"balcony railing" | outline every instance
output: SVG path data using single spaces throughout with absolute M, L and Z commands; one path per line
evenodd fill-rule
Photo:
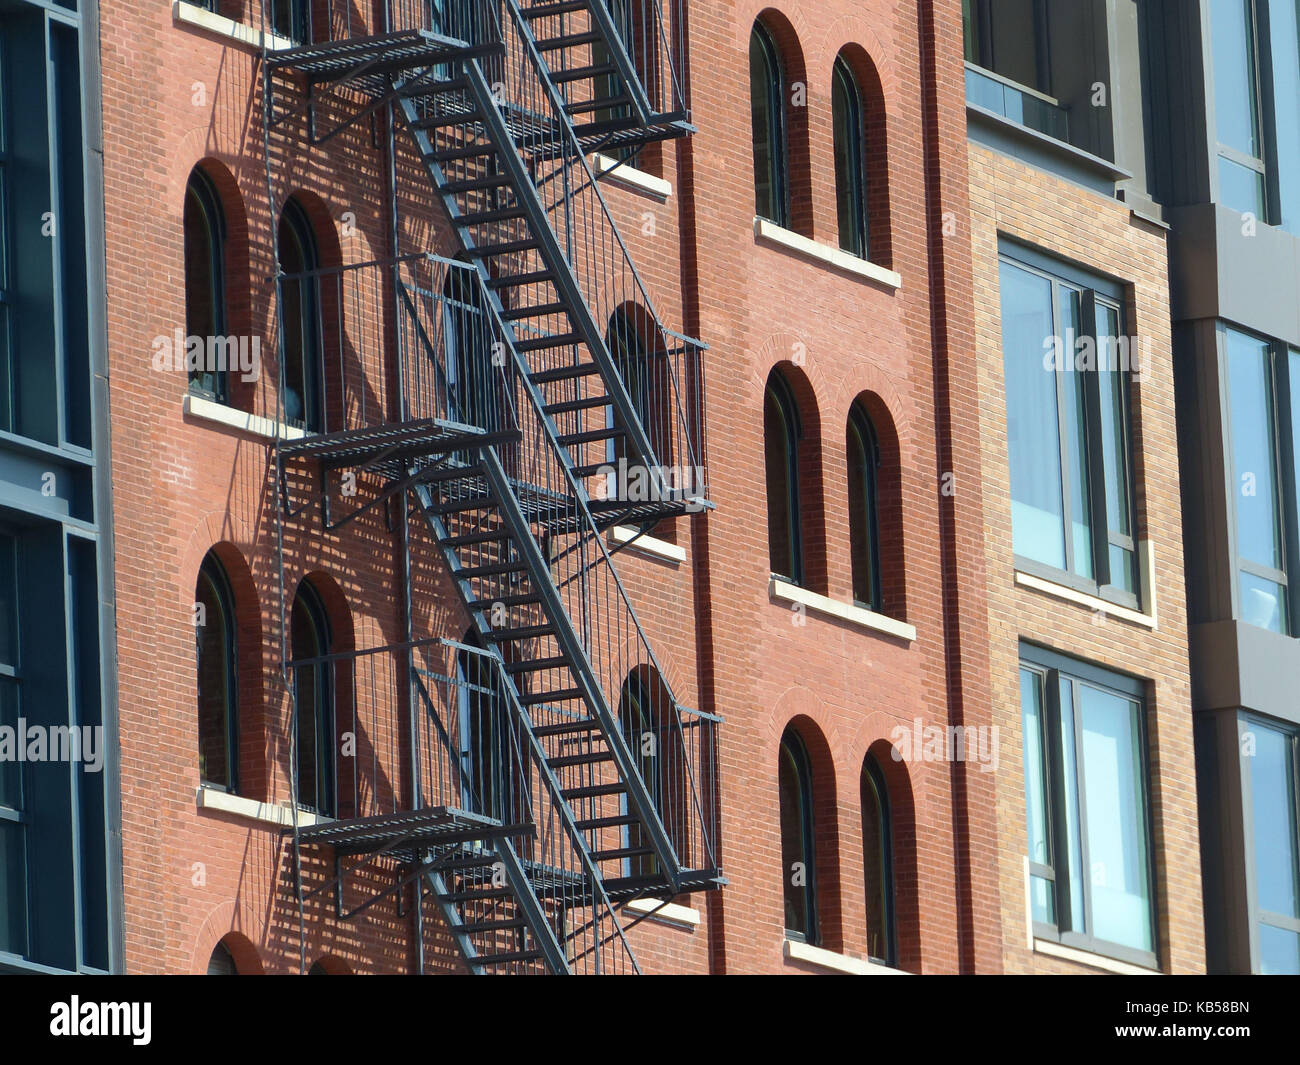
M 982 68 L 966 63 L 966 103 L 980 107 L 1040 133 L 1068 143 L 1069 139 L 1069 118 L 1067 110 L 1054 100 L 1025 86 L 1019 85 Z

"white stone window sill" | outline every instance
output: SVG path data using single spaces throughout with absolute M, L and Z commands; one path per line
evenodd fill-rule
M 701 924 L 701 915 L 698 909 L 673 903 L 664 904 L 655 899 L 634 899 L 627 904 L 625 910 L 639 916 L 644 916 L 653 921 L 684 928 L 693 929 Z
M 193 419 L 236 430 L 268 440 L 294 440 L 303 438 L 307 433 L 302 429 L 277 423 L 271 419 L 241 411 L 199 396 L 188 394 L 184 398 L 183 413 Z
M 648 535 L 638 535 L 639 530 L 624 526 L 614 526 L 608 533 L 609 543 L 614 546 L 628 545 L 627 549 L 677 565 L 684 563 L 686 558 L 685 548 Z
M 294 822 L 292 809 L 288 806 L 260 802 L 252 799 L 227 793 L 216 788 L 201 786 L 197 790 L 197 805 L 198 809 L 230 814 L 278 828 L 292 827 Z M 298 827 L 306 827 L 333 820 L 306 811 L 298 811 Z
M 786 229 L 760 217 L 754 217 L 754 230 L 757 241 L 796 253 L 839 270 L 897 290 L 901 287 L 901 275 L 895 271 L 887 269 L 839 249 L 822 244 Z
M 661 201 L 666 201 L 672 194 L 672 184 L 668 181 L 638 169 L 609 156 L 596 153 L 591 158 L 592 164 L 597 176 L 603 178 L 610 183 L 632 191 L 642 193 Z
M 271 33 L 266 33 L 227 17 L 209 11 L 197 5 L 180 0 L 173 2 L 173 22 L 192 27 L 249 48 L 260 50 L 264 47 L 272 51 L 285 50 L 297 46 L 293 40 Z
M 801 962 L 812 965 L 830 972 L 853 975 L 909 975 L 903 971 L 875 962 L 858 959 L 787 938 L 783 942 L 783 956 L 786 960 Z
M 1035 937 L 1032 942 L 1034 952 L 1085 965 L 1111 973 L 1126 975 L 1163 975 L 1158 971 L 1125 962 L 1088 951 L 1078 949 Z
M 882 633 L 911 642 L 916 640 L 917 632 L 915 626 L 860 607 L 842 603 L 785 581 L 772 577 L 769 584 L 769 597 L 774 601 L 801 605 L 812 611 L 847 622 L 861 628 Z
M 1086 607 L 1098 615 L 1111 616 L 1153 630 L 1158 630 L 1158 620 L 1155 602 L 1155 574 L 1154 549 L 1151 541 L 1143 540 L 1138 543 L 1138 556 L 1140 575 L 1140 588 L 1144 590 L 1151 603 L 1150 613 L 1114 604 L 1100 597 L 1089 594 L 1051 580 L 1018 570 L 1014 571 L 1014 580 L 1017 585 Z

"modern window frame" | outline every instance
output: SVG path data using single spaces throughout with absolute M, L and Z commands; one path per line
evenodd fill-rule
M 1016 553 L 1015 565 L 1018 570 L 1137 611 L 1150 591 L 1143 587 L 1139 550 L 1137 494 L 1133 441 L 1133 401 L 1129 378 L 1131 370 L 1115 369 L 1121 393 L 1124 421 L 1122 466 L 1125 479 L 1125 497 L 1131 533 L 1127 536 L 1109 528 L 1099 373 L 1073 369 L 1074 352 L 1062 352 L 1070 367 L 1056 367 L 1057 436 L 1060 462 L 1065 564 L 1063 569 Z M 1000 242 L 999 261 L 1050 282 L 1053 337 L 1062 337 L 1059 293 L 1063 287 L 1080 293 L 1080 320 L 1086 328 L 1074 335 L 1090 339 L 1100 360 L 1102 347 L 1097 343 L 1096 310 L 1102 306 L 1116 313 L 1117 338 L 1126 336 L 1127 305 L 1121 285 L 1071 267 L 1033 249 L 1004 240 Z M 1093 578 L 1075 572 L 1071 480 L 1074 472 L 1068 459 L 1070 406 L 1066 394 L 1065 373 L 1080 373 L 1084 388 L 1086 455 L 1089 488 L 1087 524 L 1090 533 Z M 1127 550 L 1132 566 L 1133 593 L 1112 582 L 1110 547 Z M 1005 302 L 1000 304 L 1000 314 L 1005 314 Z
M 1148 707 L 1147 685 L 1142 681 L 1022 641 L 1020 648 L 1018 675 L 1026 669 L 1040 678 L 1042 696 L 1039 742 L 1043 756 L 1045 816 L 1050 851 L 1048 863 L 1035 862 L 1031 856 L 1027 863 L 1029 878 L 1039 877 L 1052 885 L 1056 925 L 1035 921 L 1032 911 L 1027 915 L 1035 937 L 1150 969 L 1158 968 L 1160 898 L 1154 855 L 1154 826 L 1147 719 Z M 1060 733 L 1060 677 L 1071 679 L 1075 780 L 1072 792 L 1078 819 L 1080 870 L 1090 871 L 1085 768 L 1080 761 L 1083 743 L 1082 685 L 1137 703 L 1137 758 L 1141 768 L 1143 832 L 1152 951 L 1144 951 L 1062 927 L 1068 920 L 1072 884 L 1069 872 L 1069 793 L 1061 774 L 1062 744 Z M 1084 928 L 1093 929 L 1092 878 L 1086 871 L 1081 888 L 1084 904 Z
M 292 40 L 298 44 L 310 44 L 311 24 L 311 0 L 272 0 L 269 16 L 270 30 L 279 36 Z
M 771 213 L 780 217 L 771 217 L 760 208 L 758 184 L 760 164 L 756 153 L 754 158 L 755 214 L 787 230 L 790 226 L 791 208 L 789 193 L 789 149 L 785 111 L 786 75 L 780 51 L 769 29 L 759 20 L 754 23 L 750 38 L 750 78 L 751 114 L 757 102 L 756 93 L 762 91 L 766 109 L 767 139 L 769 154 L 766 178 L 770 185 L 770 196 L 775 209 Z M 765 75 L 761 86 L 755 84 L 753 57 L 755 43 L 761 52 Z M 751 128 L 756 146 L 758 142 L 756 129 Z
M 1300 935 L 1300 919 L 1263 909 L 1260 904 L 1259 876 L 1256 858 L 1253 775 L 1255 756 L 1248 755 L 1245 734 L 1254 729 L 1265 729 L 1282 734 L 1290 746 L 1292 799 L 1291 830 L 1294 834 L 1300 827 L 1300 725 L 1271 718 L 1243 710 L 1238 716 L 1238 751 L 1240 762 L 1244 854 L 1246 862 L 1251 968 L 1254 973 L 1262 972 L 1262 953 L 1260 945 L 1260 925 L 1267 925 Z M 1293 855 L 1300 856 L 1300 839 L 1292 838 Z
M 1233 588 L 1234 616 L 1244 620 L 1242 573 L 1276 584 L 1281 588 L 1287 615 L 1279 631 L 1286 636 L 1300 636 L 1300 580 L 1292 581 L 1288 575 L 1300 572 L 1300 471 L 1300 441 L 1296 436 L 1300 411 L 1293 408 L 1292 397 L 1300 398 L 1300 380 L 1292 381 L 1292 360 L 1300 364 L 1300 350 L 1282 342 L 1221 321 L 1216 324 L 1216 344 L 1222 368 L 1223 410 L 1227 430 L 1224 435 L 1225 469 L 1231 503 L 1230 513 L 1233 566 Z M 1242 557 L 1240 551 L 1241 507 L 1234 439 L 1229 334 L 1234 333 L 1268 349 L 1273 459 L 1276 483 L 1272 486 L 1283 558 L 1283 569 L 1276 569 Z
M 779 573 L 773 568 L 770 573 L 774 578 L 801 587 L 805 585 L 806 571 L 802 530 L 802 505 L 799 477 L 799 450 L 802 437 L 802 428 L 797 404 L 791 388 L 779 371 L 775 371 L 769 376 L 764 392 L 765 409 L 770 393 L 779 409 L 785 429 L 784 465 L 788 486 L 788 495 L 785 517 L 789 524 L 792 575 Z M 764 456 L 765 470 L 773 443 L 768 437 L 765 425 L 764 440 Z M 772 508 L 768 502 L 769 564 L 771 560 Z
M 0 862 L 0 878 L 10 879 L 9 887 L 17 886 L 23 893 L 20 913 L 16 916 L 0 909 L 0 921 L 12 922 L 14 927 L 5 931 L 5 940 L 9 942 L 9 953 L 25 955 L 31 946 L 31 928 L 30 879 L 27 855 L 27 826 L 31 823 L 26 807 L 25 767 L 23 761 L 13 761 L 10 766 L 16 785 L 10 803 L 0 794 L 0 833 L 12 833 L 18 838 L 14 848 L 18 855 L 16 872 Z M 0 703 L 0 724 L 16 725 L 16 719 L 22 715 L 22 673 L 20 667 L 22 653 L 18 603 L 18 571 L 21 546 L 17 537 L 4 525 L 0 525 L 0 563 L 8 570 L 3 584 L 12 595 L 8 617 L 4 621 L 11 631 L 12 647 L 0 664 L 0 687 L 11 689 L 15 722 L 5 721 Z
M 842 250 L 863 260 L 869 260 L 869 215 L 867 165 L 865 146 L 866 134 L 862 93 L 851 68 L 844 56 L 839 54 L 834 61 L 832 71 L 832 119 L 839 246 Z M 846 112 L 840 121 L 838 102 L 841 98 Z M 841 126 L 847 143 L 840 145 Z
M 814 945 L 821 943 L 817 895 L 815 792 L 811 762 L 803 738 L 793 726 L 787 726 L 781 738 L 778 758 L 783 759 L 789 757 L 794 768 L 800 799 L 800 861 L 804 864 L 806 879 L 802 890 L 806 931 L 784 928 L 785 938 Z M 784 914 L 785 892 L 792 889 L 790 881 L 792 871 L 785 863 L 785 840 L 782 832 L 781 847 L 781 865 Z M 778 810 L 778 826 L 782 827 L 783 811 Z
M 212 586 L 225 623 L 224 662 L 226 694 L 224 741 L 226 751 L 227 781 L 212 780 L 199 773 L 202 786 L 236 794 L 239 790 L 238 659 L 238 631 L 234 597 L 225 568 L 214 554 L 209 551 L 200 568 L 199 581 L 208 580 Z M 204 678 L 200 669 L 197 681 L 201 687 Z M 200 751 L 203 746 L 203 738 L 200 732 Z M 202 717 L 198 727 L 202 730 Z M 200 702 L 203 693 L 199 691 Z M 196 636 L 196 653 L 198 641 Z

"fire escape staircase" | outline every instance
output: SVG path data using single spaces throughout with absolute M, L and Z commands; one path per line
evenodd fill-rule
M 319 141 L 389 104 L 400 117 L 473 271 L 472 296 L 508 366 L 492 387 L 505 392 L 515 431 L 418 435 L 403 443 L 401 427 L 372 442 L 344 432 L 277 444 L 285 458 L 316 457 L 325 469 L 353 466 L 387 477 L 386 496 L 408 490 L 424 518 L 482 645 L 490 656 L 524 761 L 540 782 L 549 833 L 563 834 L 575 859 L 569 864 L 528 858 L 537 822 L 481 824 L 452 812 L 403 831 L 401 815 L 323 825 L 302 835 L 339 855 L 389 853 L 399 857 L 399 886 L 416 881 L 434 899 L 470 971 L 575 971 L 574 934 L 556 914 L 579 901 L 605 943 L 617 940 L 630 956 L 614 904 L 719 887 L 714 719 L 681 706 L 670 690 L 612 561 L 603 533 L 614 524 L 641 528 L 706 507 L 701 343 L 664 328 L 605 203 L 587 155 L 596 150 L 634 151 L 648 142 L 691 131 L 679 89 L 649 91 L 626 42 L 632 39 L 622 0 L 504 0 L 467 7 L 466 32 L 418 25 L 378 35 L 336 38 L 265 56 L 267 91 L 305 96 L 310 138 Z M 318 93 L 360 89 L 358 111 L 322 138 L 315 127 Z M 631 723 L 622 710 L 631 676 L 655 678 L 641 692 L 644 716 Z M 649 470 L 650 493 L 631 497 L 624 472 Z M 660 0 L 633 0 L 658 19 Z M 267 106 L 274 126 L 294 117 Z

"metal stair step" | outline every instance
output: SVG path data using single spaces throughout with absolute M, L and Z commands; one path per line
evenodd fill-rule
M 578 479 L 581 479 L 600 474 L 603 471 L 607 471 L 611 465 L 608 461 L 581 465 L 575 465 L 572 469 L 573 476 Z
M 516 321 L 529 318 L 549 316 L 555 314 L 568 312 L 568 305 L 562 302 L 548 303 L 525 305 L 506 309 L 501 316 L 506 321 Z
M 542 658 L 509 662 L 505 663 L 505 670 L 512 675 L 561 668 L 567 668 L 570 664 L 568 658 L 561 656 L 551 656 Z
M 510 535 L 499 529 L 495 529 L 446 537 L 442 542 L 445 546 L 457 547 L 496 542 L 507 543 Z
M 521 9 L 521 14 L 530 20 L 555 15 L 575 12 L 587 9 L 587 0 L 550 0 L 550 2 L 538 3 Z
M 483 472 L 483 467 L 477 464 L 466 466 L 457 466 L 434 470 L 425 471 L 421 473 L 420 478 L 422 484 L 436 483 L 468 477 L 480 476 Z
M 617 95 L 619 96 L 608 97 L 566 104 L 564 109 L 570 116 L 590 113 L 608 109 L 631 102 L 626 95 Z
M 582 410 L 607 407 L 611 402 L 610 398 L 606 393 L 577 400 L 571 400 L 558 403 L 544 405 L 543 409 L 546 414 L 550 415 L 566 413 Z
M 551 79 L 559 84 L 616 73 L 618 68 L 614 65 L 606 63 L 582 66 L 559 71 L 551 71 Z
M 426 512 L 441 515 L 453 514 L 470 510 L 483 509 L 495 505 L 497 501 L 491 496 L 474 496 L 463 499 L 431 504 L 424 508 Z
M 506 931 L 527 928 L 526 922 L 522 919 L 509 919 L 511 920 L 471 922 L 452 925 L 454 931 L 469 935 L 487 932 Z
M 456 217 L 455 223 L 462 226 L 487 224 L 516 219 L 525 217 L 525 213 L 521 207 L 510 207 L 500 209 L 462 214 Z
M 557 438 L 559 443 L 564 446 L 588 443 L 626 435 L 625 429 L 617 427 L 606 427 L 601 429 L 584 431 L 576 433 L 561 435 Z
M 456 872 L 461 870 L 489 868 L 498 861 L 497 855 L 485 855 L 463 858 L 439 863 L 436 870 L 440 873 Z
M 455 572 L 455 577 L 463 579 L 471 579 L 502 574 L 526 572 L 526 566 L 521 562 L 513 560 L 472 567 L 463 567 Z
M 426 116 L 414 120 L 411 124 L 411 128 L 418 130 L 424 130 L 466 125 L 479 122 L 481 118 L 476 110 L 470 110 L 463 112 L 449 112 Z
M 513 898 L 513 891 L 508 888 L 489 888 L 484 890 L 474 891 L 466 891 L 462 890 L 443 893 L 438 893 L 437 897 L 443 902 L 454 903 L 473 901 L 485 901 L 499 899 Z
M 624 827 L 639 823 L 639 818 L 634 815 L 620 815 L 577 820 L 575 824 L 579 831 L 588 831 L 619 827 Z
M 441 186 L 441 191 L 448 193 L 456 193 L 506 187 L 511 184 L 509 178 L 502 175 L 491 175 L 486 177 L 445 182 Z
M 573 755 L 564 755 L 546 758 L 547 764 L 552 768 L 566 768 L 576 766 L 594 764 L 611 761 L 613 757 L 612 753 L 607 750 L 588 751 Z
M 622 783 L 605 784 L 582 786 L 569 789 L 561 789 L 561 794 L 566 800 L 618 795 L 625 794 L 626 788 Z
M 496 147 L 488 143 L 443 149 L 435 149 L 423 154 L 425 158 L 440 163 L 496 155 Z
M 592 859 L 598 862 L 646 856 L 654 853 L 651 847 L 630 847 L 592 852 Z
M 478 258 L 488 258 L 496 256 L 508 255 L 535 249 L 539 246 L 537 239 L 527 238 L 519 240 L 478 245 L 467 250 L 466 254 Z
M 603 34 L 598 31 L 589 31 L 580 33 L 564 35 L 559 37 L 542 39 L 535 42 L 538 50 L 543 52 L 556 50 L 600 42 L 604 40 Z
M 540 738 L 546 738 L 552 736 L 561 736 L 586 732 L 599 731 L 601 725 L 593 718 L 582 718 L 564 722 L 533 727 L 533 733 Z
M 498 276 L 487 279 L 485 283 L 489 288 L 498 289 L 551 282 L 552 273 L 548 268 L 519 274 Z
M 519 352 L 528 352 L 568 346 L 582 342 L 582 338 L 577 332 L 569 332 L 560 334 L 552 334 L 547 336 L 516 342 L 515 347 Z
M 495 641 L 502 642 L 517 640 L 531 639 L 538 636 L 553 635 L 555 631 L 550 624 L 513 627 L 505 627 L 489 630 L 488 636 Z
M 599 374 L 600 370 L 598 365 L 593 362 L 584 362 L 555 368 L 542 370 L 528 375 L 531 381 L 538 384 L 571 379 Z
M 500 965 L 515 962 L 537 960 L 543 957 L 540 950 L 526 950 L 522 951 L 475 956 L 469 963 L 475 967 Z
M 576 687 L 544 692 L 532 692 L 521 694 L 518 701 L 525 706 L 562 703 L 582 698 L 583 694 L 582 690 Z
M 491 612 L 498 604 L 507 607 L 523 606 L 537 604 L 539 600 L 535 593 L 520 593 L 516 594 L 490 597 L 490 599 L 476 600 L 471 601 L 469 606 L 472 611 L 485 612 Z

